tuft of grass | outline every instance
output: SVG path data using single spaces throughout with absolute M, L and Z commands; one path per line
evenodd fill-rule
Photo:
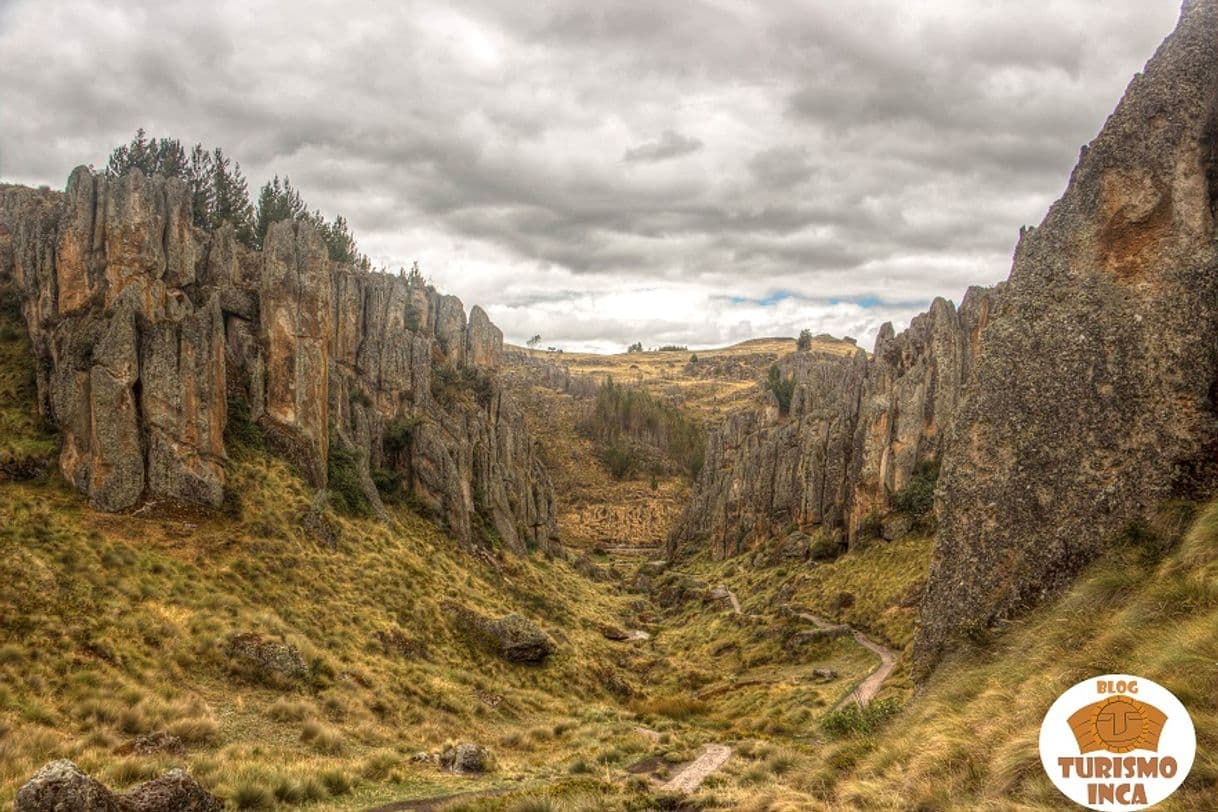
M 885 698 L 872 701 L 865 705 L 852 703 L 826 714 L 821 721 L 821 728 L 830 735 L 838 737 L 852 735 L 870 736 L 879 731 L 901 708 L 900 702 L 894 698 Z
M 634 712 L 649 716 L 661 716 L 680 721 L 688 720 L 692 717 L 706 713 L 708 706 L 706 702 L 684 695 L 677 695 L 640 700 L 633 705 Z

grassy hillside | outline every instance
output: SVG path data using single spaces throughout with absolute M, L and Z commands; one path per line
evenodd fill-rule
M 1158 810 L 1210 810 L 1218 793 L 1218 501 L 1205 506 L 1174 548 L 1164 549 L 1179 535 L 1170 528 L 1134 528 L 1110 553 L 1089 569 L 1066 595 L 992 636 L 978 637 L 968 649 L 943 664 L 882 735 L 852 740 L 826 751 L 820 766 L 824 798 L 847 808 L 950 810 L 981 809 L 1059 809 L 1067 807 L 1040 767 L 1036 746 L 1041 718 L 1055 697 L 1079 680 L 1102 673 L 1133 673 L 1153 679 L 1173 691 L 1188 708 L 1198 734 L 1197 760 L 1184 787 Z M 1171 506 L 1172 524 L 1179 516 L 1179 506 Z

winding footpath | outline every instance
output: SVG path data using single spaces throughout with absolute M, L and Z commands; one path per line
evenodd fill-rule
M 896 667 L 897 653 L 891 649 L 877 642 L 860 631 L 850 626 L 850 633 L 858 644 L 878 655 L 881 661 L 879 667 L 869 674 L 852 692 L 848 694 L 835 706 L 835 711 L 852 701 L 863 706 L 867 705 L 875 696 L 885 681 Z M 806 612 L 798 612 L 797 617 L 812 623 L 822 629 L 831 628 L 835 625 L 814 614 Z
M 702 749 L 698 757 L 660 787 L 663 791 L 687 794 L 694 792 L 709 776 L 725 764 L 733 752 L 731 747 L 721 744 L 707 744 Z

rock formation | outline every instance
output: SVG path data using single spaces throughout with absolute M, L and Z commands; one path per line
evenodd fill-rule
M 150 497 L 216 506 L 224 499 L 228 410 L 233 403 L 261 427 L 272 446 L 287 456 L 313 485 L 324 488 L 336 454 L 354 463 L 366 499 L 380 508 L 372 472 L 393 470 L 409 493 L 464 540 L 494 535 L 515 551 L 551 544 L 557 537 L 552 488 L 514 404 L 496 379 L 504 339 L 481 308 L 474 307 L 467 322 L 462 302 L 418 282 L 334 263 L 313 227 L 287 221 L 272 225 L 259 252 L 244 247 L 227 226 L 210 233 L 193 226 L 190 193 L 182 182 L 133 172 L 114 179 L 82 167 L 73 172 L 64 193 L 0 186 L 0 277 L 15 280 L 39 364 L 39 405 L 60 431 L 62 473 L 101 510 L 123 511 Z
M 1218 375 L 1218 255 L 1215 245 L 1218 204 L 1218 4 L 1212 0 L 1186 1 L 1178 27 L 1131 85 L 1097 138 L 1085 148 L 1065 192 L 1038 227 L 1025 233 L 1017 249 L 1010 278 L 992 308 L 975 368 L 949 440 L 940 480 L 939 531 L 915 649 L 915 665 L 925 671 L 958 632 L 1016 613 L 1063 586 L 1114 536 L 1166 499 L 1203 493 L 1214 483 L 1218 433 L 1215 398 Z
M 784 378 L 795 382 L 787 415 L 771 393 L 766 407 L 733 415 L 709 437 L 706 457 L 692 500 L 671 541 L 674 548 L 707 541 L 716 557 L 738 554 L 757 542 L 790 532 L 786 528 L 819 529 L 852 541 L 864 525 L 890 512 L 893 496 L 904 488 L 922 464 L 939 460 L 946 427 L 956 410 L 962 384 L 977 352 L 981 326 L 987 317 L 991 292 L 977 288 L 970 290 L 959 310 L 942 298 L 898 336 L 888 324 L 880 331 L 873 354 L 815 350 L 785 355 L 777 364 Z
M 734 416 L 712 435 L 694 499 L 671 544 L 709 542 L 715 555 L 730 555 L 793 527 L 835 530 L 852 540 L 866 520 L 882 516 L 922 462 L 937 460 L 941 467 L 936 493 L 938 532 L 913 656 L 916 671 L 930 669 L 955 637 L 1013 615 L 1061 589 L 1114 538 L 1168 499 L 1208 494 L 1218 478 L 1218 323 L 1218 1 L 1186 0 L 1177 29 L 1133 82 L 1098 137 L 1083 150 L 1065 193 L 1037 228 L 1022 230 L 1009 280 L 991 290 L 970 289 L 958 310 L 939 299 L 899 337 L 884 328 L 871 357 L 796 352 L 779 365 L 796 383 L 787 417 L 772 397 L 768 408 Z

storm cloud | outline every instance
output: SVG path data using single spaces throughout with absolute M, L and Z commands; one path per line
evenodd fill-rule
M 136 129 L 226 148 L 256 186 L 275 173 L 289 176 L 313 207 L 346 216 L 373 262 L 394 269 L 417 261 L 438 286 L 484 306 L 514 341 L 540 332 L 546 345 L 617 350 L 634 341 L 705 346 L 808 328 L 870 340 L 885 319 L 902 325 L 937 295 L 958 299 L 967 286 L 1005 278 L 1019 226 L 1037 222 L 1063 187 L 1081 146 L 1095 135 L 1126 85 L 1175 22 L 1175 0 L 1064 1 L 1053 3 L 862 0 L 855 2 L 547 2 L 543 3 L 230 0 L 204 4 L 165 0 L 2 0 L 0 9 L 0 180 L 61 186 L 75 164 L 103 162 Z

